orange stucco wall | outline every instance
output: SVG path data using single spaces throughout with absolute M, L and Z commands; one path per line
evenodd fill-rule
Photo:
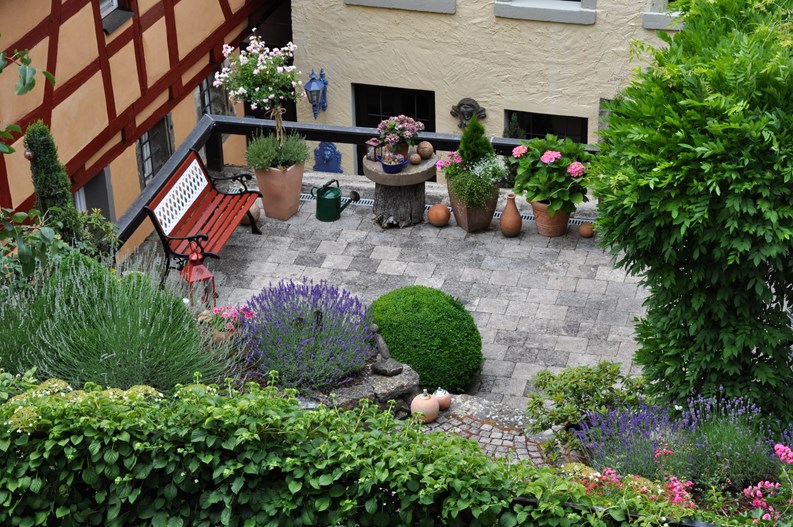
M 108 125 L 107 109 L 102 81 L 101 73 L 97 72 L 87 81 L 71 96 L 53 109 L 51 127 L 53 136 L 59 149 L 59 153 L 62 161 L 71 158 L 81 150 Z
M 178 31 L 177 40 L 180 59 L 184 58 L 190 51 L 202 43 L 204 36 L 212 33 L 224 21 L 218 0 L 181 0 L 175 7 L 176 27 L 189 27 L 190 31 Z M 200 16 L 195 15 L 200 12 Z
M 81 70 L 98 58 L 97 41 L 93 34 L 85 34 L 94 28 L 93 10 L 91 5 L 86 5 L 61 25 L 58 42 L 57 59 L 56 67 L 53 73 L 61 84 L 65 83 Z

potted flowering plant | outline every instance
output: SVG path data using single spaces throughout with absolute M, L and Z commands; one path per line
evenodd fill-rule
M 388 150 L 385 150 L 380 160 L 385 173 L 390 173 L 392 174 L 401 172 L 401 171 L 408 161 L 402 154 L 395 154 Z
M 378 126 L 377 129 L 381 139 L 391 152 L 399 153 L 406 158 L 410 146 L 414 144 L 417 134 L 424 130 L 424 124 L 404 115 L 394 116 L 382 121 Z
M 467 126 L 461 138 L 459 150 L 449 153 L 446 159 L 437 161 L 436 167 L 443 170 L 447 182 L 451 206 L 457 225 L 469 232 L 488 229 L 495 212 L 498 196 L 497 182 L 508 174 L 508 170 L 503 159 L 495 155 L 493 147 L 485 134 L 484 128 L 474 116 Z
M 247 306 L 242 306 L 238 308 L 231 305 L 227 305 L 222 307 L 218 306 L 214 307 L 211 311 L 203 311 L 198 317 L 198 321 L 208 326 L 212 331 L 212 335 L 215 341 L 220 342 L 224 342 L 233 337 L 236 332 L 244 320 L 249 320 L 255 316 L 255 312 Z
M 215 87 L 224 86 L 233 102 L 248 102 L 252 109 L 264 108 L 275 121 L 275 137 L 262 136 L 256 139 L 249 145 L 248 161 L 251 167 L 255 169 L 259 189 L 263 195 L 262 201 L 266 215 L 271 218 L 286 220 L 298 211 L 304 168 L 304 163 L 308 156 L 308 149 L 304 139 L 299 136 L 285 136 L 283 125 L 284 102 L 296 102 L 305 95 L 299 77 L 301 73 L 291 64 L 296 46 L 290 42 L 283 48 L 269 48 L 255 33 L 255 28 L 245 49 L 235 50 L 232 46 L 224 45 L 223 54 L 229 61 L 229 65 L 216 74 L 214 83 Z
M 515 193 L 522 193 L 532 206 L 539 233 L 546 236 L 559 236 L 567 232 L 567 224 L 571 213 L 575 211 L 577 204 L 588 201 L 586 193 L 586 165 L 592 157 L 585 149 L 585 145 L 576 143 L 569 138 L 561 139 L 549 133 L 545 138 L 537 138 L 526 141 L 513 149 L 511 162 L 518 165 L 515 183 Z

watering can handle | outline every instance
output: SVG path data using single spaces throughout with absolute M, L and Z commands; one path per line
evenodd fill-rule
M 323 188 L 331 187 L 334 182 L 338 188 L 339 186 L 339 181 L 336 179 L 333 180 L 331 180 L 324 184 L 321 188 L 325 189 Z

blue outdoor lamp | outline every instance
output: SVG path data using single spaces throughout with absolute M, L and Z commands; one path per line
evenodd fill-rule
M 313 115 L 316 120 L 318 116 L 321 108 L 324 112 L 327 108 L 327 97 L 326 99 L 328 81 L 325 77 L 325 70 L 321 68 L 319 80 L 313 69 L 310 75 L 309 81 L 305 84 L 305 90 L 309 101 L 312 105 Z

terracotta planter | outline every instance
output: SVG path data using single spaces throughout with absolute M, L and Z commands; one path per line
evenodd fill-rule
M 535 221 L 539 234 L 548 237 L 556 237 L 561 236 L 567 233 L 570 213 L 561 210 L 550 216 L 547 211 L 548 207 L 548 203 L 536 202 L 531 202 Z
M 502 233 L 506 237 L 515 237 L 520 234 L 522 227 L 522 218 L 516 206 L 514 193 L 509 193 L 507 196 L 507 201 L 504 209 L 501 215 L 499 223 L 499 227 Z
M 498 201 L 498 189 L 494 187 L 492 198 L 487 200 L 485 208 L 468 207 L 458 199 L 449 188 L 448 190 L 453 214 L 457 225 L 467 232 L 474 232 L 488 229 L 492 221 Z
M 300 197 L 304 168 L 304 163 L 300 163 L 284 169 L 273 168 L 265 169 L 256 169 L 256 176 L 260 192 L 264 195 L 262 199 L 265 215 L 270 218 L 281 220 L 287 220 L 298 211 L 300 203 Z

